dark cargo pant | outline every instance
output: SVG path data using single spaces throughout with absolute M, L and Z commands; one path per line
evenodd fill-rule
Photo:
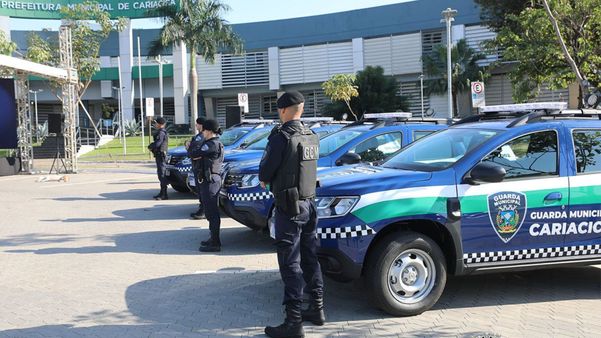
M 220 237 L 220 217 L 218 203 L 219 192 L 221 188 L 221 176 L 217 174 L 212 174 L 209 180 L 203 179 L 200 185 L 200 190 L 201 202 L 203 206 L 205 215 L 209 223 L 209 227 L 211 235 L 211 239 L 221 246 Z
M 285 285 L 283 305 L 297 306 L 302 302 L 304 284 L 313 299 L 321 299 L 323 295 L 323 279 L 321 269 L 317 258 L 316 249 L 319 241 L 316 234 L 317 216 L 314 199 L 299 201 L 300 214 L 292 218 L 278 208 L 275 209 L 275 234 L 278 260 L 281 277 Z

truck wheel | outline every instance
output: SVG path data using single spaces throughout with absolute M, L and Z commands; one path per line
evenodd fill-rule
M 185 193 L 189 193 L 190 191 L 190 189 L 186 186 L 177 185 L 175 184 L 171 184 L 172 188 L 178 192 Z
M 444 289 L 446 282 L 446 260 L 439 246 L 427 236 L 412 232 L 393 233 L 377 246 L 369 259 L 366 272 L 366 286 L 371 294 L 371 298 L 375 306 L 390 314 L 397 316 L 410 316 L 419 314 L 431 308 L 439 299 Z

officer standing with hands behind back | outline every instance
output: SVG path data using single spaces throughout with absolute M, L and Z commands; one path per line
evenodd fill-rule
M 168 200 L 167 191 L 168 181 L 166 177 L 166 158 L 168 147 L 168 133 L 165 128 L 166 122 L 163 117 L 160 117 L 155 120 L 155 125 L 156 131 L 153 135 L 153 142 L 149 144 L 147 148 L 154 154 L 157 169 L 157 173 L 160 184 L 160 191 L 158 195 L 153 196 L 154 199 L 159 200 Z
M 194 219 L 204 219 L 204 211 L 201 199 L 200 185 L 201 171 L 201 159 L 198 160 L 192 160 L 192 172 L 195 178 L 195 186 L 197 195 L 199 199 L 199 207 L 197 211 L 190 214 L 190 217 Z M 203 129 L 203 125 L 206 120 L 203 116 L 196 119 L 196 128 L 198 132 L 186 145 L 187 155 L 192 159 L 191 153 L 199 150 L 202 146 L 204 142 Z
M 317 325 L 323 325 L 325 320 L 323 309 L 323 277 L 316 253 L 318 239 L 316 233 L 317 218 L 315 202 L 316 177 L 319 141 L 319 137 L 315 134 L 300 121 L 304 108 L 304 97 L 299 92 L 291 91 L 283 94 L 277 101 L 278 112 L 282 125 L 273 129 L 268 139 L 267 147 L 260 164 L 259 178 L 264 189 L 268 184 L 275 198 L 274 228 L 280 274 L 285 286 L 285 290 L 283 303 L 286 308 L 286 317 L 284 323 L 276 327 L 265 327 L 266 336 L 275 338 L 286 337 L 304 337 L 302 321 L 310 321 Z M 311 302 L 308 310 L 301 311 L 304 283 L 311 296 Z
M 200 182 L 200 195 L 206 218 L 209 222 L 210 236 L 208 240 L 202 242 L 199 251 L 204 252 L 217 252 L 221 250 L 220 231 L 220 216 L 218 206 L 218 197 L 221 186 L 221 178 L 220 173 L 224 155 L 224 148 L 219 139 L 221 132 L 218 122 L 215 120 L 207 120 L 203 122 L 203 128 L 202 133 L 204 138 L 204 142 L 200 148 L 188 151 L 193 161 L 200 161 L 199 177 L 196 181 Z

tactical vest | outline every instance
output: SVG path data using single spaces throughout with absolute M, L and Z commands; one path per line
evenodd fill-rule
M 168 147 L 169 137 L 167 132 L 164 128 L 160 128 L 162 129 L 159 129 L 156 135 L 155 140 L 155 142 L 158 138 L 159 133 L 163 133 L 165 134 L 165 138 L 163 143 L 159 149 L 156 149 L 160 152 L 162 152 L 166 153 L 168 151 Z
M 299 200 L 315 198 L 317 167 L 317 162 L 319 154 L 319 137 L 309 129 L 303 126 L 303 131 L 299 133 L 290 134 L 280 129 L 280 133 L 287 139 L 287 145 L 284 151 L 284 157 L 282 163 L 272 183 L 272 190 L 276 196 L 280 193 L 292 188 L 297 188 Z
M 204 157 L 201 159 L 202 165 L 202 173 L 204 178 L 208 180 L 211 174 L 220 174 L 223 161 L 224 157 L 224 145 L 220 142 L 218 137 L 216 137 L 205 141 L 205 143 L 212 142 L 216 144 L 218 148 L 218 155 L 209 157 Z

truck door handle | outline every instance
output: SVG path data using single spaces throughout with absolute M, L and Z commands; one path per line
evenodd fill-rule
M 544 199 L 546 201 L 550 202 L 554 201 L 558 201 L 562 199 L 562 193 L 558 192 L 551 192 L 553 193 L 549 193 Z

